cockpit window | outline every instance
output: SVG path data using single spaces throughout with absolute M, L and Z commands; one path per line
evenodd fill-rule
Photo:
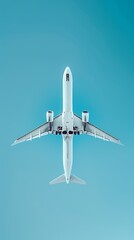
M 66 81 L 69 81 L 69 74 L 66 74 Z

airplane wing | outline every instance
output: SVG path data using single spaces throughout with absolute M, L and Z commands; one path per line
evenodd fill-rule
M 83 126 L 82 119 L 75 114 L 74 115 L 74 121 L 75 125 L 79 128 L 78 129 L 81 133 L 93 136 L 97 138 L 99 138 L 106 141 L 110 141 L 118 144 L 121 144 L 120 140 L 116 138 L 111 135 L 100 129 L 88 122 L 87 122 L 85 127 L 85 131 L 83 130 Z
M 59 114 L 58 116 L 54 118 L 53 125 L 53 133 L 54 133 L 60 128 L 58 127 L 62 127 L 62 114 Z
M 110 141 L 115 143 L 117 144 L 121 144 L 120 140 L 107 133 L 91 124 L 92 123 L 86 123 L 86 128 L 85 128 L 87 136 L 88 135 L 89 135 L 102 139 L 106 141 Z
M 20 137 L 17 139 L 15 141 L 12 145 L 14 145 L 22 142 L 31 140 L 37 138 L 39 138 L 45 135 L 53 133 L 54 132 L 50 132 L 50 126 L 48 122 L 47 122 L 42 125 L 33 130 L 26 134 L 21 137 Z M 58 126 L 61 125 L 62 121 L 62 116 L 61 114 L 59 115 L 58 116 L 54 118 L 53 123 L 53 131 L 56 131 Z
M 74 128 L 76 128 L 77 132 L 78 130 L 81 135 L 83 132 L 83 128 L 82 119 L 78 116 L 75 114 L 73 116 L 74 124 Z

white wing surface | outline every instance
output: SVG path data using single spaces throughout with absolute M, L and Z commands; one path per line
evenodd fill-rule
M 97 138 L 104 139 L 102 140 L 108 141 L 115 142 L 113 143 L 121 144 L 120 140 L 116 138 L 111 135 L 100 129 L 88 122 L 87 121 L 85 128 L 85 132 L 84 130 L 82 120 L 80 117 L 75 114 L 74 115 L 74 123 L 76 127 L 77 127 L 79 132 L 85 134 L 93 136 Z
M 117 144 L 121 144 L 120 140 L 107 133 L 100 129 L 89 123 L 86 123 L 86 128 L 85 128 L 87 136 L 88 135 L 89 135 L 102 139 L 106 141 L 110 141 L 115 143 Z
M 55 133 L 55 131 L 58 131 L 59 127 L 62 127 L 62 114 L 59 114 L 58 116 L 54 118 L 53 125 L 53 133 Z
M 14 145 L 22 142 L 31 140 L 36 138 L 41 137 L 48 134 L 49 132 L 50 126 L 49 128 L 49 123 L 46 123 L 38 127 L 30 132 L 26 134 L 21 137 L 20 137 L 16 140 L 15 141 L 13 144 Z
M 57 130 L 58 126 L 60 126 L 62 122 L 62 117 L 61 117 L 62 115 L 61 114 L 59 115 L 58 116 L 54 118 L 53 125 L 53 129 L 50 133 L 50 124 L 47 122 L 33 130 L 26 134 L 21 137 L 20 137 L 17 139 L 15 141 L 12 145 L 14 145 L 22 142 L 31 140 L 37 138 L 39 138 L 45 135 L 50 134 L 51 134 Z
M 74 127 L 81 133 L 83 133 L 83 129 L 82 120 L 80 117 L 75 114 L 73 116 L 74 123 Z

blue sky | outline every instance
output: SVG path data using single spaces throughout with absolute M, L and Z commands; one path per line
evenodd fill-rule
M 134 31 L 134 4 L 130 1 L 113 0 L 109 2 L 105 0 L 85 1 L 78 0 L 58 1 L 25 0 L 20 2 L 8 0 L 0 3 L 0 107 L 1 111 L 0 122 L 1 135 L 0 142 L 1 147 L 0 156 L 0 239 L 4 240 L 67 239 L 117 240 L 134 239 L 134 154 L 133 140 L 134 130 L 133 124 L 134 120 Z M 62 163 L 62 140 L 60 136 L 49 136 L 26 143 L 11 147 L 11 143 L 18 137 L 43 123 L 48 109 L 52 109 L 57 116 L 62 110 L 62 74 L 66 66 L 70 66 L 73 75 L 74 85 L 74 112 L 81 115 L 82 110 L 88 109 L 90 114 L 90 121 L 94 124 L 119 138 L 125 145 L 124 147 L 98 140 L 88 136 L 74 136 L 74 156 L 73 173 L 88 181 L 86 186 L 70 185 L 63 184 L 49 187 L 48 182 L 63 172 Z

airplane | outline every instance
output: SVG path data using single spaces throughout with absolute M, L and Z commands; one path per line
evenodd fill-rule
M 62 113 L 55 117 L 54 116 L 54 112 L 50 110 L 46 112 L 46 123 L 40 126 L 28 133 L 23 136 L 18 138 L 12 145 L 14 145 L 22 142 L 27 141 L 44 136 L 49 134 L 62 135 L 63 143 L 63 165 L 64 173 L 50 182 L 50 184 L 56 184 L 64 182 L 69 184 L 70 182 L 80 184 L 85 184 L 86 182 L 80 178 L 76 176 L 71 174 L 72 169 L 73 155 L 73 135 L 80 135 L 85 134 L 99 138 L 104 140 L 113 142 L 117 144 L 121 144 L 120 140 L 116 138 L 95 126 L 89 122 L 89 112 L 85 110 L 82 112 L 82 116 L 80 117 L 73 113 L 72 89 L 73 83 L 72 73 L 69 67 L 66 67 L 63 74 L 63 109 Z

